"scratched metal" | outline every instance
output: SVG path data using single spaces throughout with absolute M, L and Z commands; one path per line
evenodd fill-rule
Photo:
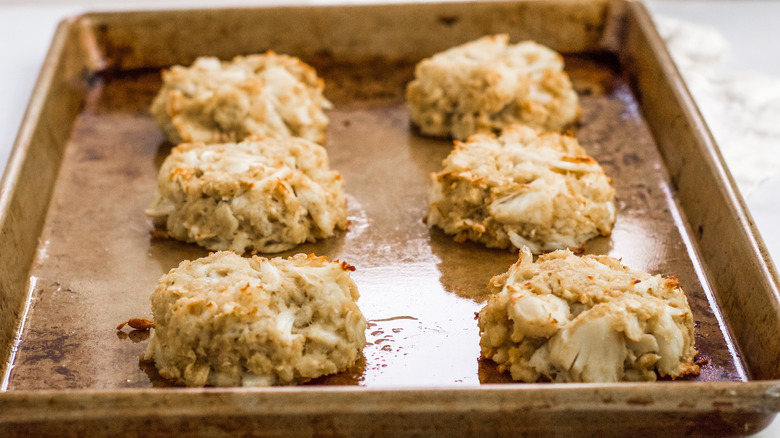
M 494 275 L 506 271 L 517 255 L 507 251 L 489 250 L 475 244 L 458 244 L 438 230 L 430 230 L 422 221 L 427 208 L 428 176 L 451 150 L 450 142 L 419 137 L 410 126 L 403 96 L 404 85 L 412 75 L 413 61 L 372 59 L 368 62 L 342 61 L 324 57 L 309 59 L 326 79 L 326 93 L 334 103 L 327 144 L 332 166 L 345 177 L 350 223 L 348 230 L 327 241 L 305 245 L 286 253 L 309 252 L 347 261 L 358 269 L 352 273 L 361 293 L 359 304 L 369 322 L 364 358 L 347 372 L 316 380 L 310 384 L 423 387 L 467 385 L 509 381 L 491 362 L 480 358 L 475 314 L 487 300 L 486 282 Z M 107 389 L 172 385 L 158 376 L 153 365 L 138 360 L 149 335 L 143 331 L 115 331 L 117 324 L 132 317 L 151 317 L 149 297 L 159 277 L 183 260 L 207 255 L 206 251 L 190 244 L 149 239 L 152 225 L 142 211 L 152 200 L 158 167 L 170 148 L 146 110 L 160 85 L 158 71 L 104 77 L 93 86 L 70 139 L 32 274 L 32 302 L 10 378 L 9 390 L 81 388 Z M 678 207 L 666 170 L 631 92 L 611 59 L 585 56 L 567 58 L 567 67 L 581 96 L 584 116 L 576 134 L 585 148 L 601 162 L 617 189 L 618 216 L 612 236 L 591 241 L 585 251 L 620 257 L 629 267 L 679 277 L 695 315 L 697 345 L 705 362 L 698 380 L 746 380 L 743 370 L 720 323 L 688 238 L 685 219 Z

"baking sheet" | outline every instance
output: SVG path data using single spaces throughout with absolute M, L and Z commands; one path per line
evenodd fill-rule
M 511 381 L 506 375 L 499 374 L 491 361 L 480 360 L 478 328 L 473 316 L 486 302 L 490 277 L 505 272 L 518 256 L 512 251 L 491 250 L 472 243 L 461 244 L 424 224 L 430 173 L 438 170 L 452 147 L 452 141 L 423 138 L 410 125 L 404 97 L 404 84 L 412 78 L 415 59 L 335 59 L 331 56 L 307 58 L 326 80 L 326 94 L 333 102 L 327 145 L 332 167 L 343 174 L 349 209 L 350 229 L 334 238 L 279 254 L 312 253 L 346 261 L 358 268 L 351 274 L 361 292 L 359 304 L 369 322 L 364 359 L 347 372 L 314 382 L 379 386 L 429 387 Z M 152 224 L 142 211 L 153 199 L 158 168 L 170 149 L 147 110 L 161 84 L 158 70 L 101 75 L 94 81 L 70 138 L 31 276 L 34 286 L 31 309 L 9 383 L 9 390 L 82 388 L 107 389 L 170 384 L 158 377 L 154 367 L 137 359 L 146 345 L 146 333 L 116 332 L 116 325 L 132 317 L 151 318 L 149 298 L 160 276 L 183 260 L 206 256 L 208 252 L 191 244 L 151 239 Z M 696 343 L 705 362 L 698 380 L 743 380 L 747 377 L 722 324 L 702 273 L 661 157 L 615 59 L 596 55 L 567 58 L 567 69 L 582 99 L 583 116 L 575 135 L 615 181 L 618 215 L 613 235 L 587 243 L 585 252 L 615 256 L 632 268 L 678 277 L 695 315 Z
M 539 434 L 600 432 L 618 436 L 633 430 L 728 434 L 759 430 L 780 409 L 777 356 L 777 279 L 706 130 L 665 55 L 640 4 L 566 1 L 305 8 L 95 14 L 62 23 L 17 146 L 26 162 L 10 185 L 18 202 L 3 212 L 3 232 L 20 243 L 31 234 L 39 244 L 6 243 L 6 248 L 36 255 L 30 272 L 6 263 L 0 307 L 20 299 L 15 321 L 23 322 L 17 344 L 1 320 L 3 347 L 11 353 L 6 392 L 0 393 L 0 431 L 68 431 L 174 433 L 185 429 L 192 418 L 206 419 L 220 432 L 294 433 L 285 422 L 295 418 L 298 432 L 367 433 L 410 431 L 463 435 L 516 431 Z M 362 294 L 359 303 L 370 323 L 363 360 L 346 372 L 296 388 L 198 390 L 174 388 L 138 357 L 147 344 L 145 332 L 117 332 L 113 327 L 131 317 L 150 316 L 148 298 L 158 278 L 182 260 L 206 255 L 206 250 L 179 242 L 150 239 L 151 223 L 142 212 L 153 196 L 156 171 L 170 148 L 146 111 L 160 84 L 159 68 L 207 52 L 225 57 L 272 48 L 310 61 L 326 80 L 326 94 L 334 103 L 327 145 L 332 165 L 345 177 L 351 226 L 334 238 L 288 252 L 312 252 L 347 261 L 358 269 L 352 274 Z M 428 176 L 452 148 L 448 142 L 420 137 L 410 126 L 402 92 L 417 60 L 445 47 L 500 30 L 539 40 L 567 53 L 567 68 L 582 98 L 583 119 L 576 136 L 616 182 L 618 217 L 612 236 L 591 241 L 585 251 L 620 256 L 628 267 L 678 277 L 694 312 L 703 373 L 690 381 L 644 384 L 569 385 L 509 383 L 490 361 L 480 360 L 475 315 L 486 299 L 486 282 L 517 259 L 515 254 L 456 242 L 424 224 Z M 23 210 L 47 212 L 40 231 L 34 221 L 18 220 Z M 306 22 L 310 33 L 297 35 L 280 32 L 296 22 Z M 6 288 L 21 275 L 28 284 L 29 300 L 20 288 Z M 37 184 L 42 186 L 40 198 L 25 197 Z M 35 178 L 58 170 L 57 179 Z M 733 272 L 746 274 L 737 283 Z M 47 172 L 30 171 L 34 164 Z

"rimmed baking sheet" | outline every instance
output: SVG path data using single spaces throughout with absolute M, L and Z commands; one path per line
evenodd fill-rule
M 477 244 L 458 244 L 438 230 L 424 225 L 431 172 L 437 171 L 452 147 L 452 141 L 426 139 L 411 129 L 403 93 L 416 59 L 394 62 L 393 73 L 354 78 L 356 60 L 327 60 L 327 66 L 310 59 L 326 81 L 326 94 L 334 100 L 327 145 L 332 167 L 343 174 L 349 209 L 350 229 L 334 238 L 279 254 L 312 253 L 350 262 L 357 269 L 351 274 L 362 294 L 359 303 L 369 321 L 368 342 L 360 368 L 328 380 L 366 385 L 431 386 L 459 384 L 478 384 L 488 376 L 499 380 L 489 361 L 479 361 L 478 330 L 474 317 L 488 297 L 487 282 L 518 259 L 514 251 L 488 250 Z M 151 319 L 149 297 L 161 275 L 183 260 L 206 256 L 208 251 L 184 243 L 151 239 L 153 227 L 142 211 L 153 199 L 158 167 L 170 149 L 147 110 L 161 84 L 158 70 L 101 76 L 94 81 L 69 139 L 33 270 L 33 299 L 8 389 L 145 387 L 160 382 L 151 368 L 137 359 L 147 343 L 115 331 L 116 324 L 135 316 Z M 747 376 L 727 337 L 695 251 L 660 154 L 614 59 L 569 58 L 568 71 L 582 96 L 582 125 L 575 131 L 583 146 L 600 161 L 616 186 L 618 215 L 613 235 L 587 243 L 586 252 L 619 257 L 629 267 L 678 277 L 696 317 L 697 346 L 707 361 L 698 380 L 745 380 Z
M 60 101 L 72 111 L 72 121 L 53 128 L 67 130 L 67 140 L 46 147 L 61 148 L 57 178 L 49 182 L 53 191 L 28 275 L 27 314 L 8 366 L 7 395 L 23 395 L 72 389 L 111 397 L 124 389 L 172 386 L 157 375 L 153 366 L 137 359 L 146 346 L 145 332 L 116 332 L 115 325 L 132 317 L 151 317 L 148 298 L 159 277 L 181 261 L 206 255 L 206 250 L 179 242 L 151 239 L 152 224 L 142 211 L 152 200 L 158 167 L 170 149 L 147 110 L 160 85 L 159 68 L 191 58 L 194 44 L 186 44 L 192 22 L 214 22 L 202 30 L 204 42 L 233 29 L 232 39 L 199 46 L 202 54 L 231 55 L 268 49 L 299 56 L 316 67 L 326 82 L 326 94 L 333 102 L 327 145 L 332 167 L 344 175 L 349 208 L 350 228 L 334 238 L 280 254 L 312 253 L 346 261 L 357 267 L 352 276 L 362 293 L 359 303 L 369 321 L 364 359 L 347 372 L 310 382 L 308 391 L 324 400 L 336 385 L 432 392 L 439 388 L 511 391 L 543 387 L 575 396 L 589 390 L 614 390 L 613 386 L 484 385 L 511 382 L 489 361 L 480 359 L 475 314 L 487 298 L 486 281 L 507 269 L 517 254 L 460 243 L 422 223 L 427 207 L 428 176 L 451 150 L 451 142 L 424 138 L 409 125 L 403 85 L 411 79 L 414 63 L 434 51 L 490 33 L 512 31 L 514 40 L 531 37 L 566 52 L 567 69 L 581 97 L 584 116 L 574 134 L 616 182 L 618 215 L 613 235 L 588 242 L 586 252 L 619 256 L 628 267 L 678 277 L 694 313 L 703 373 L 690 381 L 708 383 L 693 392 L 706 394 L 735 381 L 742 392 L 752 388 L 757 399 L 738 408 L 754 413 L 766 395 L 766 386 L 747 386 L 756 378 L 778 378 L 766 372 L 773 366 L 739 344 L 741 325 L 724 312 L 712 271 L 720 269 L 702 248 L 702 225 L 691 221 L 687 199 L 698 195 L 680 181 L 677 160 L 658 136 L 652 108 L 646 108 L 654 93 L 666 93 L 664 86 L 648 87 L 635 59 L 655 56 L 652 52 L 630 53 L 642 45 L 614 37 L 631 34 L 608 30 L 611 20 L 644 13 L 640 5 L 628 3 L 616 9 L 602 2 L 566 1 L 437 5 L 395 5 L 391 7 L 325 8 L 279 8 L 257 11 L 175 11 L 156 13 L 94 14 L 66 23 L 70 35 L 58 71 L 71 71 L 80 99 Z M 342 23 L 342 15 L 360 16 L 381 35 L 361 40 L 352 34 L 360 25 L 349 25 L 315 45 L 308 37 L 260 30 L 256 42 L 241 24 L 241 16 L 278 21 L 277 27 L 297 19 L 312 25 L 314 34 Z M 735 418 L 739 426 L 759 427 L 778 406 L 765 406 L 766 414 Z M 686 382 L 661 382 L 648 403 L 662 410 L 670 386 Z M 438 32 L 423 32 L 410 26 L 421 21 L 436 23 Z M 731 182 L 714 173 L 702 174 L 727 188 Z M 614 413 L 627 409 L 630 403 L 602 408 Z M 762 323 L 768 331 L 777 326 L 777 316 Z M 763 266 L 765 259 L 753 259 L 734 262 Z M 153 27 L 161 37 L 157 44 L 147 39 Z M 714 413 L 698 405 L 685 412 Z M 741 228 L 730 235 L 731 240 L 741 239 Z M 776 354 L 774 345 L 766 345 L 765 354 Z M 54 104 L 61 95 L 47 95 Z M 279 389 L 280 400 L 290 394 Z

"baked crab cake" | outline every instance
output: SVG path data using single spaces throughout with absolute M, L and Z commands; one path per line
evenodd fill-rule
M 674 378 L 698 374 L 700 368 L 695 363 L 693 316 L 685 296 L 675 277 L 666 278 L 630 269 L 621 265 L 619 260 L 606 256 L 577 256 L 566 249 L 543 255 L 534 263 L 531 252 L 524 248 L 518 261 L 506 273 L 492 278 L 490 288 L 495 292 L 478 315 L 481 355 L 496 362 L 500 371 L 509 371 L 514 380 L 536 382 L 541 375 L 555 382 L 655 381 L 658 375 Z
M 472 240 L 493 248 L 528 247 L 534 253 L 566 248 L 578 248 L 586 241 L 596 236 L 610 234 L 615 220 L 614 191 L 610 180 L 596 161 L 586 154 L 574 137 L 552 133 L 542 133 L 525 126 L 513 125 L 504 129 L 500 137 L 489 134 L 476 134 L 463 143 L 457 141 L 454 149 L 443 162 L 443 170 L 431 174 L 430 204 L 426 222 L 454 236 L 456 241 Z
M 151 105 L 151 111 L 158 124 L 172 143 L 193 142 L 214 143 L 237 142 L 253 135 L 280 137 L 298 136 L 319 143 L 324 143 L 328 119 L 323 110 L 331 107 L 323 95 L 324 83 L 311 66 L 294 57 L 267 52 L 263 55 L 238 56 L 228 63 L 212 57 L 200 57 L 190 67 L 176 66 L 162 72 L 163 86 Z
M 253 139 L 238 143 L 207 145 L 195 143 L 185 143 L 174 148 L 162 165 L 158 175 L 158 188 L 153 202 L 145 212 L 174 239 L 197 244 L 211 250 L 232 250 L 242 254 L 247 251 L 272 253 L 290 249 L 299 244 L 333 236 L 337 229 L 347 229 L 346 203 L 342 179 L 338 172 L 330 170 L 327 154 L 323 147 L 307 140 L 298 138 L 280 139 Z
M 498 130 L 510 124 L 520 123 L 550 131 L 559 131 L 579 120 L 581 110 L 578 97 L 567 74 L 563 71 L 564 63 L 560 54 L 531 40 L 511 45 L 507 34 L 489 36 L 452 48 L 423 60 L 415 67 L 415 79 L 407 85 L 407 99 L 409 104 L 411 121 L 424 135 L 462 140 L 477 132 Z
M 184 261 L 161 278 L 151 298 L 155 326 L 142 359 L 153 361 L 161 376 L 189 386 L 260 386 L 297 384 L 321 376 L 342 371 L 355 363 L 365 345 L 366 320 L 357 305 L 359 292 L 348 271 L 355 269 L 343 262 L 328 262 L 325 257 L 299 254 L 286 259 L 278 258 L 268 259 L 256 256 L 245 258 L 224 250 L 193 261 Z

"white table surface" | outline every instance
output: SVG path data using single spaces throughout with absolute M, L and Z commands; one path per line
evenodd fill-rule
M 146 9 L 248 5 L 285 3 L 281 1 L 237 0 L 222 2 L 203 0 L 118 1 L 114 0 L 44 0 L 37 1 L 0 0 L 0 112 L 0 169 L 4 169 L 40 68 L 58 23 L 63 18 L 88 11 L 134 9 Z M 653 14 L 684 19 L 696 23 L 712 26 L 721 33 L 732 47 L 731 55 L 722 68 L 724 73 L 735 71 L 753 70 L 780 77 L 780 26 L 776 23 L 780 14 L 780 1 L 712 1 L 694 0 L 672 1 L 647 0 L 648 6 Z M 743 195 L 770 252 L 776 260 L 780 260 L 780 228 L 772 225 L 780 223 L 780 176 L 776 175 L 753 191 Z M 769 427 L 755 436 L 761 438 L 780 437 L 780 420 L 776 419 Z M 302 0 L 297 3 L 311 4 L 339 3 L 338 0 Z M 780 143 L 777 147 L 780 155 Z

